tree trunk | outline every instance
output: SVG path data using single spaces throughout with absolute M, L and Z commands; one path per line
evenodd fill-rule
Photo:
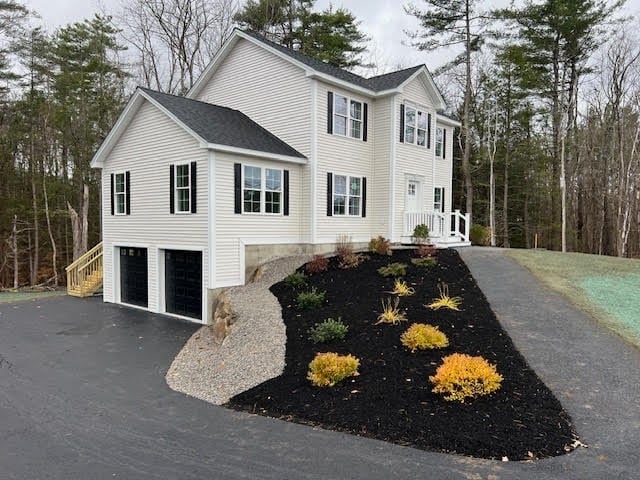
M 561 240 L 561 248 L 563 253 L 567 252 L 566 223 L 566 218 L 567 214 L 566 207 L 566 184 L 565 161 L 565 138 L 563 134 L 561 138 L 560 165 L 560 181 L 561 203 L 561 227 L 562 231 Z
M 89 188 L 87 184 L 84 184 L 83 187 L 82 210 L 82 236 L 81 241 L 82 255 L 88 251 L 88 232 L 89 200 Z
M 12 236 L 12 240 L 11 245 L 13 257 L 14 264 L 13 273 L 13 288 L 16 289 L 19 287 L 19 265 L 18 244 L 17 239 L 18 235 L 17 226 L 17 215 L 14 215 L 13 221 Z
M 465 2 L 466 8 L 465 19 L 466 23 L 465 58 L 466 75 L 463 111 L 463 117 L 462 134 L 464 142 L 462 165 L 462 169 L 465 189 L 466 203 L 466 211 L 469 215 L 471 224 L 473 224 L 473 185 L 470 164 L 471 151 L 470 118 L 470 108 L 472 91 L 471 76 L 471 40 L 470 9 L 469 0 Z
M 32 262 L 30 272 L 30 285 L 36 285 L 38 282 L 39 258 L 39 237 L 38 212 L 35 177 L 34 179 L 35 172 L 32 176 L 31 185 L 32 189 L 33 223 L 34 227 L 33 251 Z
M 49 210 L 48 198 L 46 186 L 46 181 L 43 177 L 43 191 L 45 211 L 48 232 L 51 244 L 52 252 L 53 281 L 55 287 L 58 287 L 57 255 L 57 248 L 51 225 Z

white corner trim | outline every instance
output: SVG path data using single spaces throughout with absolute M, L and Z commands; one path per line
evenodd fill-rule
M 215 159 L 215 152 L 210 149 L 208 159 L 208 245 L 209 254 L 208 261 L 208 288 L 212 289 L 216 288 L 216 251 L 215 247 L 216 243 L 216 217 L 215 213 L 216 203 L 216 182 Z
M 240 269 L 239 276 L 239 285 L 245 285 L 246 281 L 246 275 L 245 268 L 246 270 L 245 249 L 246 245 L 240 237 L 238 240 L 239 256 L 239 265 Z
M 256 157 L 290 163 L 304 165 L 308 163 L 308 159 L 301 157 L 297 157 L 254 150 L 224 145 L 221 144 L 207 143 L 207 148 L 211 150 L 227 153 Z
M 389 181 L 390 185 L 389 192 L 389 225 L 388 238 L 393 241 L 395 223 L 396 213 L 395 215 L 396 200 L 395 196 L 396 192 L 396 143 L 398 140 L 399 129 L 398 131 L 398 121 L 399 109 L 397 108 L 396 97 L 394 96 L 390 102 L 391 106 L 392 132 L 393 132 L 390 144 L 390 170 Z
M 317 239 L 318 210 L 318 200 L 317 196 L 318 190 L 318 180 L 317 176 L 318 168 L 318 117 L 318 82 L 315 78 L 311 78 L 311 141 L 311 156 L 310 160 L 311 168 L 310 190 L 311 200 L 311 231 L 310 240 L 313 244 Z

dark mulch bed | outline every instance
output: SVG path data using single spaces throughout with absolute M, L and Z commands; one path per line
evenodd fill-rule
M 409 263 L 413 251 L 401 250 L 388 257 L 374 255 L 355 270 L 338 270 L 336 259 L 331 259 L 329 271 L 309 276 L 308 284 L 326 292 L 326 302 L 321 309 L 301 312 L 295 305 L 295 291 L 282 282 L 270 288 L 280 301 L 287 330 L 286 368 L 282 375 L 234 397 L 227 405 L 235 409 L 350 433 L 423 449 L 497 459 L 522 460 L 560 455 L 570 450 L 576 436 L 569 416 L 558 401 L 527 364 L 497 320 L 486 299 L 457 253 L 452 250 L 437 251 L 438 265 L 430 269 L 421 269 Z M 495 365 L 504 379 L 499 392 L 464 403 L 445 401 L 440 394 L 433 393 L 428 377 L 434 374 L 443 357 L 454 352 L 481 355 Z M 408 321 L 398 325 L 375 325 L 381 301 L 393 287 L 393 279 L 382 278 L 376 271 L 380 266 L 397 261 L 409 264 L 406 281 L 416 289 L 415 296 L 402 298 L 400 305 L 406 310 Z M 309 363 L 317 352 L 352 353 L 360 359 L 360 375 L 329 388 L 314 387 L 306 378 Z M 400 344 L 400 336 L 412 322 L 428 323 L 437 326 L 449 337 L 450 345 L 444 349 L 411 353 Z M 350 327 L 345 341 L 332 344 L 314 344 L 308 340 L 308 328 L 329 317 L 341 317 Z M 437 282 L 447 282 L 452 296 L 463 297 L 462 312 L 444 310 L 432 311 L 422 306 L 437 296 Z

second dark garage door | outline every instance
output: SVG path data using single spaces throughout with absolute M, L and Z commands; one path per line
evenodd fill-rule
M 165 250 L 165 295 L 167 312 L 201 320 L 202 316 L 202 252 L 174 250 Z

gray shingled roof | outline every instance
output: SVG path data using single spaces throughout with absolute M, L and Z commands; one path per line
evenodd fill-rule
M 305 156 L 248 117 L 240 111 L 203 102 L 159 92 L 141 87 L 137 87 L 142 91 L 158 102 L 189 128 L 209 143 L 228 146 L 293 157 L 306 158 Z
M 241 30 L 242 32 L 271 47 L 308 66 L 317 71 L 360 87 L 366 88 L 376 92 L 382 91 L 398 87 L 424 65 L 419 65 L 409 68 L 369 78 L 360 76 L 343 69 L 321 61 L 276 43 L 255 32 L 247 30 Z

